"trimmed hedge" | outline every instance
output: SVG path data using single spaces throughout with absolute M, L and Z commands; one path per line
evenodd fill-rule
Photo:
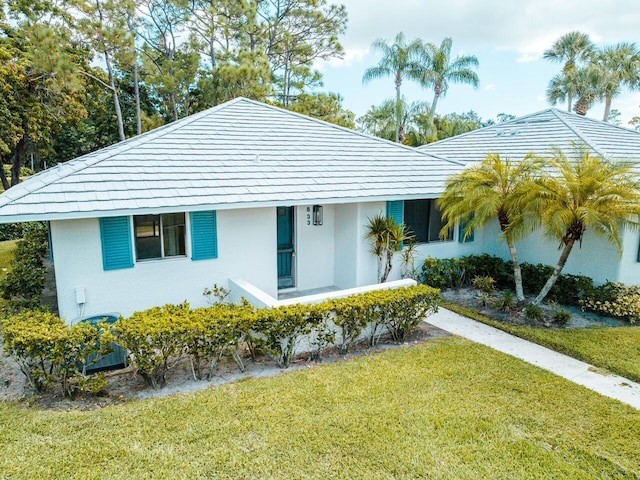
M 429 314 L 437 310 L 440 291 L 424 285 L 412 287 L 371 292 L 311 305 L 298 304 L 276 308 L 256 308 L 244 301 L 241 305 L 222 303 L 192 311 L 187 303 L 157 307 L 138 312 L 111 325 L 97 328 L 85 323 L 71 326 L 50 313 L 30 312 L 8 318 L 3 324 L 5 348 L 18 362 L 32 385 L 38 389 L 44 389 L 54 381 L 61 381 L 66 394 L 72 392 L 66 377 L 75 378 L 74 384 L 81 383 L 87 355 L 103 351 L 113 341 L 130 352 L 130 362 L 149 386 L 156 389 L 165 385 L 167 372 L 179 360 L 188 358 L 195 379 L 210 379 L 219 360 L 225 355 L 233 357 L 242 370 L 244 366 L 239 352 L 243 346 L 253 355 L 262 347 L 283 368 L 287 368 L 303 340 L 314 359 L 320 359 L 323 349 L 338 342 L 343 354 L 364 334 L 368 334 L 370 344 L 376 344 L 385 329 L 394 341 L 404 341 L 409 333 Z
M 461 258 L 439 259 L 429 257 L 423 262 L 421 282 L 425 284 L 439 288 L 459 288 L 463 286 L 471 286 L 474 278 L 479 277 L 490 277 L 494 279 L 496 288 L 501 289 L 514 289 L 514 283 L 512 262 L 487 254 L 466 256 Z M 592 279 L 585 276 L 566 274 L 562 273 L 546 299 L 565 305 L 580 306 L 581 299 L 591 297 L 597 291 Z M 542 288 L 553 271 L 553 267 L 541 264 L 530 264 L 525 262 L 521 264 L 524 292 L 531 294 L 537 294 Z

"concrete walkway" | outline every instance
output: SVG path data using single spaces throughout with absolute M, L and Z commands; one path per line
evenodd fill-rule
M 454 334 L 484 345 L 517 358 L 551 372 L 608 397 L 618 400 L 640 410 L 640 384 L 607 372 L 599 373 L 600 370 L 586 363 L 517 337 L 492 327 L 460 315 L 440 307 L 438 313 L 432 315 L 427 318 L 427 323 Z

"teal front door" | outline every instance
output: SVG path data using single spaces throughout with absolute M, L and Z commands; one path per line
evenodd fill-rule
M 278 287 L 279 289 L 295 287 L 295 277 L 294 273 L 295 269 L 294 261 L 295 257 L 295 247 L 294 242 L 295 238 L 294 231 L 294 207 L 277 207 L 277 257 Z

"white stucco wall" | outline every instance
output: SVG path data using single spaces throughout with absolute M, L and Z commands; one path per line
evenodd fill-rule
M 620 262 L 619 276 L 618 281 L 631 285 L 640 285 L 640 262 L 638 262 L 638 253 L 640 246 L 640 232 L 626 231 L 623 237 L 623 253 Z
M 335 218 L 333 205 L 323 205 L 323 225 L 313 225 L 312 218 L 312 206 L 300 206 L 295 208 L 295 225 L 296 237 L 295 241 L 296 253 L 296 285 L 299 290 L 305 290 L 330 286 L 334 284 Z
M 616 247 L 604 239 L 595 236 L 587 230 L 581 245 L 575 245 L 573 248 L 563 272 L 591 277 L 598 285 L 608 280 L 618 281 L 620 277 L 620 261 Z M 520 261 L 536 264 L 540 263 L 552 266 L 556 264 L 561 253 L 558 247 L 558 242 L 547 238 L 539 231 L 516 243 L 516 245 Z M 484 230 L 483 234 L 487 240 L 484 244 L 485 252 L 506 259 L 511 259 L 505 242 L 498 239 L 500 233 L 497 221 L 492 221 Z M 497 241 L 490 241 L 493 237 Z
M 202 293 L 205 287 L 210 287 L 215 283 L 227 287 L 228 277 L 250 278 L 256 286 L 273 296 L 277 296 L 276 217 L 274 208 L 217 211 L 218 259 L 194 261 L 187 257 L 137 262 L 133 268 L 103 271 L 99 222 L 95 219 L 83 220 L 53 221 L 51 225 L 60 316 L 70 322 L 79 316 L 116 312 L 129 316 L 134 311 L 168 303 L 177 303 L 187 300 L 195 307 L 207 305 Z M 76 302 L 76 287 L 83 287 L 87 298 L 83 312 Z
M 335 226 L 334 249 L 335 255 L 333 260 L 335 276 L 333 285 L 341 289 L 349 288 L 358 285 L 357 277 L 358 249 L 362 248 L 359 233 L 361 228 L 359 224 L 359 204 L 339 204 L 334 207 L 335 215 Z

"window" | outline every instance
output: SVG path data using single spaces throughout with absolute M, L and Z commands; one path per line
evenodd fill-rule
M 404 201 L 404 222 L 408 229 L 415 237 L 415 243 L 426 243 L 453 240 L 453 232 L 451 229 L 447 238 L 441 239 L 439 235 L 441 230 L 445 223 L 441 217 L 441 213 L 434 199 L 426 199 L 422 200 L 408 200 Z
M 186 255 L 185 244 L 185 213 L 170 213 L 172 214 L 134 216 L 135 237 L 135 241 L 137 260 L 154 259 Z

